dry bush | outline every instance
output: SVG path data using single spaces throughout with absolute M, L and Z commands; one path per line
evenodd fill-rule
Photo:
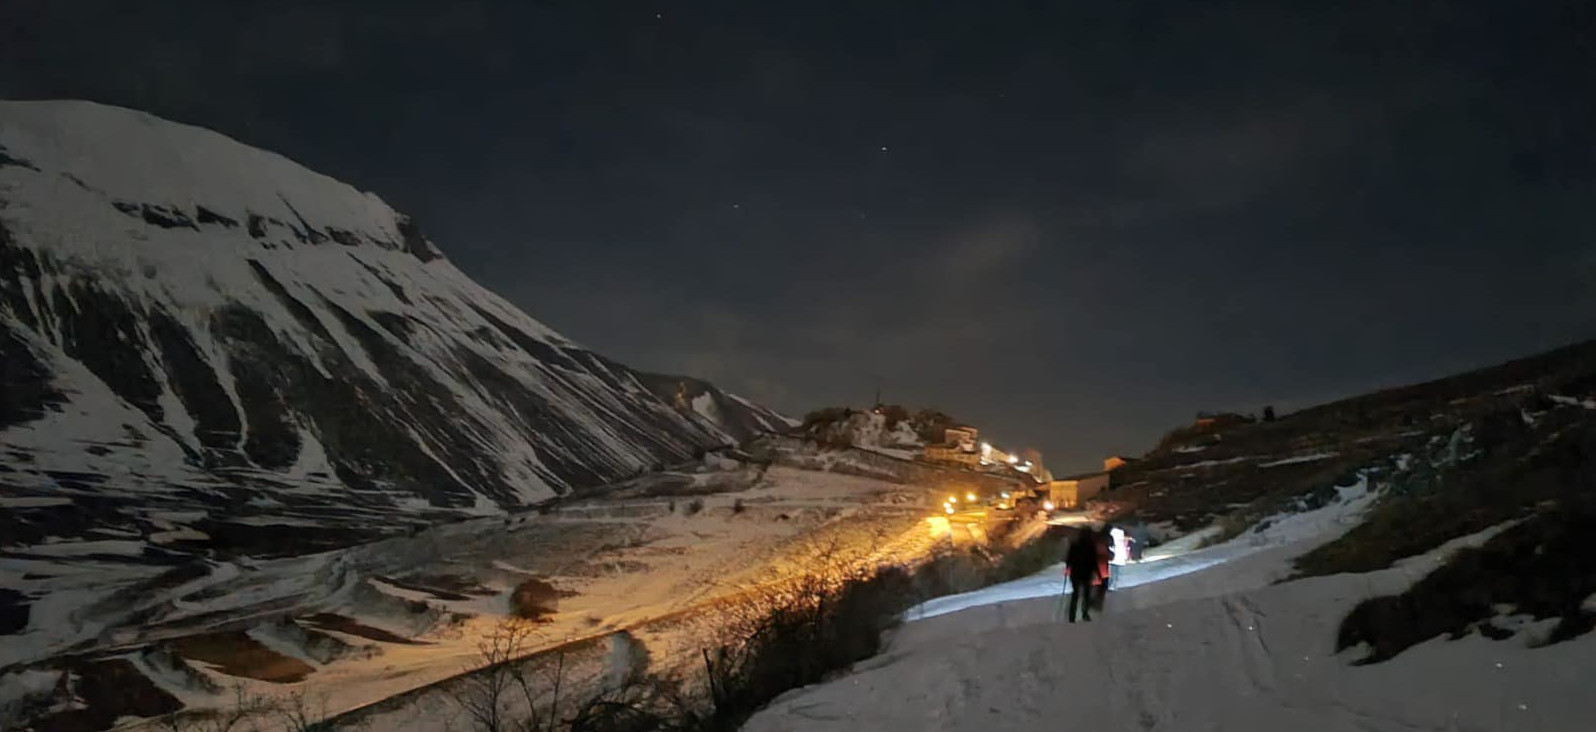
M 271 711 L 273 716 L 278 720 L 280 729 L 284 732 L 332 732 L 336 729 L 345 730 L 351 728 L 348 723 L 335 726 L 331 720 L 333 715 L 329 714 L 327 697 L 324 693 L 313 701 L 303 692 L 296 691 L 273 703 Z
M 727 642 L 715 649 L 702 651 L 713 707 L 692 729 L 708 732 L 733 731 L 755 711 L 788 690 L 822 681 L 829 675 L 878 653 L 883 633 L 897 623 L 908 608 L 929 597 L 972 589 L 1036 572 L 1057 560 L 1066 531 L 1050 530 L 1009 552 L 958 552 L 941 555 L 912 569 L 895 565 L 867 565 L 833 545 L 819 547 L 809 560 L 815 569 L 749 607 L 739 621 L 728 626 Z
M 487 636 L 477 643 L 478 659 L 483 667 L 465 675 L 444 689 L 466 717 L 474 732 L 546 732 L 557 728 L 564 657 L 560 656 L 550 679 L 537 679 L 519 662 L 535 645 L 537 627 L 530 622 L 512 618 L 503 621 Z M 549 691 L 553 697 L 546 706 L 539 703 L 545 691 Z M 517 713 L 517 708 L 524 705 L 526 711 Z
M 261 713 L 264 709 L 266 702 L 264 698 L 248 694 L 242 685 L 234 686 L 235 702 L 230 708 L 211 711 L 200 711 L 174 714 L 161 720 L 161 728 L 170 732 L 231 732 L 235 730 L 251 729 L 243 726 L 245 722 Z
M 1010 581 L 1033 575 L 1054 564 L 1062 561 L 1070 534 L 1067 528 L 1059 526 L 1048 526 L 1037 537 L 1013 549 L 999 554 L 995 565 L 982 579 L 986 585 Z
M 312 698 L 300 690 L 278 698 L 248 691 L 242 683 L 232 686 L 232 702 L 219 709 L 181 712 L 164 717 L 157 722 L 157 727 L 168 732 L 330 732 L 361 727 L 360 723 L 342 722 L 335 725 L 328 707 L 328 699 L 325 694 Z

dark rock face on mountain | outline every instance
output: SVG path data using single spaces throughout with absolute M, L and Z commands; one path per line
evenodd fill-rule
M 136 542 L 104 549 L 137 561 L 161 561 L 196 550 L 288 554 L 345 543 L 447 515 L 496 511 L 623 478 L 785 425 L 780 416 L 693 379 L 642 374 L 580 347 L 470 280 L 450 263 L 411 220 L 373 196 L 217 134 L 121 109 L 77 102 L 0 103 L 0 499 L 0 533 L 9 552 L 29 553 L 39 544 L 92 537 Z

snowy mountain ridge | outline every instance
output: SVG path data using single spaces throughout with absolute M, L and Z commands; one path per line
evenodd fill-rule
M 338 531 L 445 513 L 493 512 L 637 474 L 787 424 L 779 415 L 694 380 L 718 405 L 713 413 L 675 406 L 656 388 L 673 377 L 648 378 L 566 339 L 471 280 L 448 261 L 409 218 L 367 193 L 211 131 L 164 121 L 147 114 L 84 102 L 0 102 L 0 350 L 6 389 L 0 401 L 0 500 L 8 505 L 7 544 L 34 544 L 108 530 L 178 545 L 230 533 L 228 548 L 241 549 L 240 528 L 277 520 Z

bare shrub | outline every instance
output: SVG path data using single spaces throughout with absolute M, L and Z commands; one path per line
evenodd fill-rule
M 531 649 L 536 636 L 536 626 L 527 621 L 513 618 L 502 622 L 487 636 L 477 643 L 478 659 L 484 667 L 461 677 L 457 683 L 446 688 L 446 692 L 465 715 L 475 732 L 538 732 L 555 729 L 561 679 L 563 675 L 563 656 L 561 656 L 551 684 L 553 697 L 545 714 L 539 707 L 539 697 L 544 685 L 537 682 L 518 661 Z M 526 713 L 518 713 L 516 708 L 525 704 Z
M 786 690 L 820 681 L 828 673 L 869 656 L 878 651 L 880 635 L 912 601 L 907 572 L 900 569 L 878 569 L 860 564 L 857 559 L 840 551 L 836 542 L 817 545 L 805 565 L 814 568 L 750 605 L 728 627 L 728 641 L 717 649 L 702 651 L 713 709 L 699 729 L 730 729 L 768 701 Z
M 1059 559 L 1068 531 L 1052 526 L 1008 551 L 967 551 L 946 553 L 914 567 L 870 564 L 868 555 L 858 556 L 839 551 L 835 543 L 817 546 L 804 563 L 813 570 L 748 607 L 747 611 L 727 627 L 727 637 L 720 647 L 702 651 L 712 708 L 690 729 L 711 732 L 736 729 L 755 711 L 788 690 L 822 681 L 830 674 L 879 653 L 882 635 L 899 621 L 905 611 L 927 597 L 965 591 L 1037 572 Z
M 331 732 L 335 729 L 328 710 L 328 697 L 323 693 L 312 702 L 304 692 L 296 691 L 272 704 L 272 710 L 283 732 Z M 336 729 L 347 729 L 349 725 L 343 724 Z
M 260 719 L 273 713 L 275 709 L 271 700 L 264 696 L 248 692 L 241 683 L 233 687 L 234 703 L 221 709 L 179 713 L 163 718 L 160 723 L 160 728 L 169 732 L 258 732 Z
M 997 556 L 995 565 L 982 579 L 983 584 L 1001 583 L 1033 575 L 1062 560 L 1068 542 L 1068 530 L 1060 526 L 1047 526 L 1043 532 L 1031 541 Z

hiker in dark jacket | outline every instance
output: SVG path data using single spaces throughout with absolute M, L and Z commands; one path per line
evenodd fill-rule
M 1098 597 L 1099 601 L 1109 588 L 1109 580 L 1111 575 L 1112 547 L 1112 540 L 1106 525 L 1103 529 L 1094 533 L 1094 538 L 1098 561 L 1099 572 L 1098 576 L 1099 582 L 1103 587 L 1102 595 Z
M 1069 622 L 1076 622 L 1077 608 L 1081 609 L 1081 617 L 1088 622 L 1092 619 L 1090 615 L 1093 589 L 1099 573 L 1099 554 L 1095 532 L 1090 528 L 1083 528 L 1075 539 L 1071 542 L 1067 552 L 1065 562 L 1072 589 L 1069 605 Z

